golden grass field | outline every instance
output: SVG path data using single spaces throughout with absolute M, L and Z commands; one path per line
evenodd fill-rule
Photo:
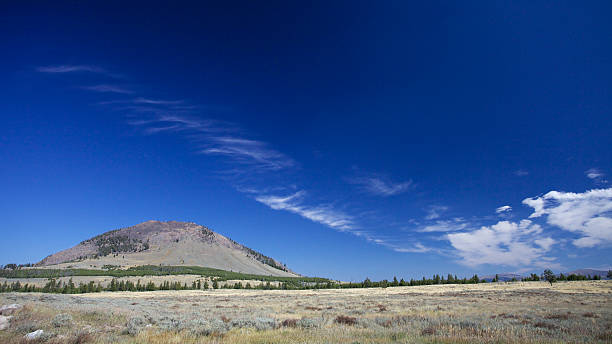
M 24 343 L 23 334 L 42 328 L 47 335 L 38 342 L 57 343 L 434 343 L 612 343 L 612 281 L 557 282 L 552 286 L 544 282 L 491 283 L 474 285 L 441 285 L 360 289 L 301 290 L 297 291 L 269 290 L 209 290 L 99 293 L 72 295 L 29 293 L 14 293 L 0 294 L 0 304 L 20 303 L 26 306 L 15 314 L 8 330 L 0 331 L 0 343 Z M 57 314 L 71 314 L 72 320 L 58 325 Z

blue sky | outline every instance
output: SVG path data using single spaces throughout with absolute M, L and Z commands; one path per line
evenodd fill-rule
M 197 222 L 284 262 L 299 273 L 349 280 L 422 277 L 433 273 L 467 275 L 474 273 L 564 271 L 586 267 L 609 268 L 612 256 L 612 110 L 612 26 L 607 15 L 612 9 L 610 2 L 434 2 L 315 2 L 304 7 L 284 2 L 254 2 L 158 4 L 113 2 L 33 4 L 4 4 L 0 16 L 0 113 L 2 124 L 0 141 L 1 237 L 0 263 L 33 262 L 99 233 L 153 219 Z

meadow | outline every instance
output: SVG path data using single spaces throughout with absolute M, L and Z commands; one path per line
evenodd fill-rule
M 232 289 L 132 292 L 107 292 L 84 294 L 0 293 L 0 305 L 17 303 L 24 306 L 14 313 L 8 329 L 0 332 L 0 343 L 39 342 L 58 343 L 422 343 L 612 343 L 612 281 L 573 281 L 550 284 L 543 282 L 523 282 L 376 288 L 298 290 L 236 290 Z M 26 341 L 23 335 L 42 328 L 45 334 L 36 340 Z

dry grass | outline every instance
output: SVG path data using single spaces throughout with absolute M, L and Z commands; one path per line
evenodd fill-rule
M 253 343 L 377 343 L 415 342 L 448 343 L 526 343 L 591 342 L 612 343 L 612 281 L 559 282 L 552 286 L 538 282 L 471 285 L 451 285 L 373 289 L 281 291 L 243 290 L 177 291 L 99 293 L 78 295 L 22 294 L 0 294 L 0 304 L 19 303 L 27 305 L 16 314 L 8 331 L 0 331 L 0 343 L 19 343 L 24 334 L 39 328 L 56 335 L 46 343 Z M 54 327 L 53 318 L 60 313 L 69 313 L 73 320 L 70 326 Z M 126 326 L 132 317 L 142 318 L 134 325 L 141 327 L 130 336 Z

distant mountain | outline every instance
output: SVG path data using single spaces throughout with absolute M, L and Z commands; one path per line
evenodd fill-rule
M 194 223 L 170 221 L 169 222 L 149 221 L 134 226 L 110 231 L 84 241 L 73 247 L 48 256 L 35 265 L 39 266 L 63 268 L 69 267 L 82 268 L 127 267 L 143 265 L 202 266 L 244 273 L 279 276 L 298 276 L 280 262 L 236 242 L 203 226 Z
M 605 279 L 607 275 L 608 271 L 606 270 L 598 270 L 585 268 L 583 269 L 577 269 L 563 274 L 567 276 L 573 274 L 577 275 L 590 276 L 588 275 L 593 276 L 597 275 Z
M 502 274 L 498 274 L 499 281 L 504 281 L 502 282 L 510 281 L 514 278 L 519 281 L 525 276 L 517 274 L 511 273 L 500 273 Z M 488 282 L 492 281 L 495 277 L 495 275 L 486 275 L 488 276 L 483 276 L 479 278 L 486 280 Z
M 593 276 L 598 275 L 603 279 L 607 279 L 607 275 L 608 271 L 606 270 L 599 270 L 584 268 L 586 269 L 579 269 L 568 272 L 563 273 L 566 277 L 572 274 L 586 276 Z M 510 281 L 514 278 L 520 281 L 524 277 L 528 277 L 529 274 L 525 275 L 510 273 L 500 273 L 498 275 L 499 281 L 504 281 L 502 282 Z M 486 280 L 488 282 L 492 281 L 495 277 L 495 275 L 487 275 L 479 278 Z

